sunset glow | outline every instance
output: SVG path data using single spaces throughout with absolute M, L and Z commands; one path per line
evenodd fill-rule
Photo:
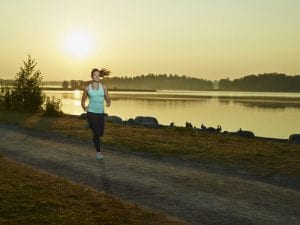
M 30 0 L 26 1 L 18 1 L 18 8 L 15 1 L 1 1 L 0 6 L 0 27 L 1 31 L 0 54 L 1 78 L 13 78 L 20 63 L 29 54 L 38 61 L 40 70 L 45 74 L 44 80 L 61 80 L 64 73 L 64 79 L 83 79 L 88 75 L 89 69 L 97 66 L 109 68 L 112 72 L 112 76 L 134 76 L 151 73 L 174 74 L 191 76 L 213 80 L 229 77 L 234 78 L 252 74 L 278 72 L 292 75 L 300 72 L 299 56 L 300 52 L 299 26 L 300 16 L 299 12 L 300 1 L 292 0 L 283 1 L 279 0 L 247 0 L 243 1 L 231 0 L 202 0 L 172 1 L 168 0 L 154 1 L 143 0 L 137 1 L 129 0 L 97 1 L 87 0 L 65 1 L 51 0 L 39 1 Z
M 91 35 L 84 31 L 79 30 L 75 30 L 71 32 L 66 36 L 65 43 L 64 42 L 66 52 L 70 54 L 72 56 L 81 58 L 89 56 L 91 54 L 93 45 L 93 41 Z

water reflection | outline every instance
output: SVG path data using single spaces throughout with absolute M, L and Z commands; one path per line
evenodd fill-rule
M 62 97 L 62 98 L 67 99 L 71 99 L 69 98 L 74 99 L 81 99 L 82 95 L 82 93 L 81 92 L 77 90 L 77 91 L 70 92 L 56 93 L 51 93 L 50 91 L 49 95 L 50 93 L 54 95 L 60 95 L 61 93 Z
M 290 95 L 282 95 L 270 96 L 269 92 L 264 99 L 261 92 L 256 97 L 252 91 L 251 96 L 242 93 L 238 93 L 234 96 L 217 96 L 214 92 L 210 97 L 207 92 L 203 93 L 181 93 L 168 91 L 162 94 L 144 92 L 140 93 L 117 92 L 119 93 L 110 92 L 112 103 L 110 108 L 104 108 L 109 115 L 117 115 L 124 119 L 134 118 L 139 115 L 150 116 L 155 116 L 161 124 L 169 124 L 173 122 L 177 125 L 183 126 L 187 121 L 198 127 L 203 123 L 208 126 L 214 126 L 221 125 L 224 130 L 235 131 L 240 128 L 253 131 L 258 136 L 286 138 L 292 133 L 300 133 L 300 120 L 298 119 L 300 114 L 300 95 L 294 93 Z M 47 91 L 46 94 L 50 96 L 55 96 L 62 99 L 63 107 L 63 112 L 78 115 L 84 112 L 81 107 L 81 101 L 82 91 Z
M 275 101 L 265 100 L 259 100 L 261 101 L 253 100 L 246 99 L 244 100 L 219 100 L 219 103 L 222 104 L 228 104 L 231 102 L 235 104 L 239 104 L 244 106 L 245 107 L 255 108 L 270 109 L 279 110 L 283 110 L 287 108 L 300 108 L 300 100 L 299 102 L 291 101 L 279 101 L 273 100 Z

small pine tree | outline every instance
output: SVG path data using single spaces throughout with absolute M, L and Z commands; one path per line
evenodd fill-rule
M 13 82 L 12 97 L 12 109 L 15 110 L 20 111 L 35 112 L 42 109 L 42 105 L 45 99 L 45 96 L 42 91 L 42 76 L 40 71 L 36 69 L 37 64 L 34 59 L 33 60 L 29 54 L 27 60 L 28 61 L 23 61 L 23 67 L 20 67 L 20 71 L 16 74 L 14 84 Z

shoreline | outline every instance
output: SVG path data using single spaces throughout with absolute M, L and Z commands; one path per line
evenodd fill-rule
M 278 138 L 272 137 L 256 136 L 256 135 L 251 139 L 255 138 L 259 140 L 270 141 L 274 141 L 282 143 L 288 143 L 289 138 Z M 184 126 L 173 126 L 181 129 L 185 129 L 190 130 L 192 129 L 200 132 L 204 132 L 212 134 L 220 134 L 226 136 L 226 135 L 224 132 L 224 131 L 218 133 L 202 130 L 199 128 L 188 128 Z M 65 113 L 63 114 L 67 117 L 74 118 L 79 118 L 86 113 L 83 113 L 79 115 L 69 114 Z M 157 127 L 153 129 L 158 129 L 173 128 L 169 125 L 159 124 L 158 127 Z M 110 115 L 106 113 L 105 112 L 106 116 L 115 116 L 120 117 L 123 121 L 122 124 L 127 125 L 123 122 L 126 122 L 126 120 L 124 120 L 119 116 L 115 115 Z M 234 131 L 226 131 L 229 132 L 236 132 Z M 137 126 L 141 126 L 142 128 L 142 124 Z M 132 125 L 135 126 L 137 125 Z M 129 124 L 128 126 L 130 126 Z M 292 135 L 291 133 L 290 135 Z
M 122 152 L 129 152 L 139 154 L 153 156 L 162 160 L 166 157 L 171 156 L 189 162 L 194 162 L 200 165 L 215 165 L 221 168 L 226 168 L 230 170 L 237 170 L 255 176 L 263 177 L 284 176 L 292 177 L 299 176 L 298 163 L 297 159 L 300 146 L 296 144 L 291 144 L 287 143 L 287 139 L 283 139 L 263 137 L 256 136 L 248 138 L 244 137 L 194 129 L 191 127 L 164 126 L 150 127 L 146 127 L 142 125 L 130 125 L 127 123 L 117 123 L 111 120 L 107 120 L 105 134 L 102 140 L 103 144 L 114 150 Z M 39 132 L 45 131 L 49 132 L 53 132 L 58 135 L 65 135 L 79 139 L 85 140 L 90 140 L 91 134 L 85 119 L 77 115 L 65 114 L 61 117 L 50 117 L 44 116 L 42 112 L 36 114 L 0 111 L 0 123 L 14 125 L 35 130 Z

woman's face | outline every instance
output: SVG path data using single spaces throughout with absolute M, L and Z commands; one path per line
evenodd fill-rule
M 93 81 L 97 81 L 98 82 L 100 78 L 99 79 L 100 75 L 100 72 L 99 71 L 95 71 L 94 73 L 93 71 L 92 77 Z

